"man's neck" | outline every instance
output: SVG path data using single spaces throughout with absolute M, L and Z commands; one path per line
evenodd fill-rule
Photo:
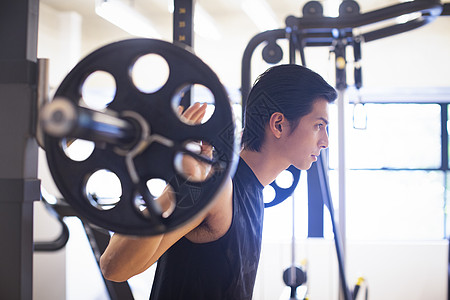
M 262 185 L 265 186 L 269 184 L 284 170 L 290 166 L 282 163 L 278 157 L 272 155 L 263 149 L 259 152 L 246 150 L 245 149 L 241 151 L 240 156 L 249 166 L 252 170 Z

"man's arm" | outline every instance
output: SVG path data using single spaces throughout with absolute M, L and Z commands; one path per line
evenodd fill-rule
M 125 281 L 133 276 L 143 272 L 157 261 L 163 253 L 181 238 L 198 226 L 203 220 L 208 213 L 204 212 L 194 220 L 183 226 L 171 232 L 156 236 L 142 237 L 135 237 L 118 234 L 114 234 L 111 239 L 107 248 L 100 259 L 100 266 L 104 277 L 109 280 L 118 282 Z
M 100 264 L 101 270 L 105 278 L 112 281 L 126 281 L 131 277 L 144 271 L 156 262 L 162 254 L 181 238 L 189 233 L 199 226 L 205 219 L 212 214 L 216 215 L 217 207 L 221 207 L 220 203 L 228 202 L 231 193 L 227 189 L 231 189 L 231 185 L 227 184 L 223 191 L 218 195 L 215 204 L 185 225 L 173 231 L 161 235 L 145 237 L 133 237 L 120 234 L 114 234 L 111 239 L 107 248 L 100 259 Z M 183 116 L 191 121 L 196 123 L 200 122 L 204 115 L 207 106 L 196 104 L 186 110 Z M 192 167 L 184 170 L 195 177 L 204 175 L 198 167 L 198 162 L 193 159 L 186 159 L 187 163 Z M 168 197 L 174 197 L 167 189 L 158 199 L 162 205 L 169 202 Z

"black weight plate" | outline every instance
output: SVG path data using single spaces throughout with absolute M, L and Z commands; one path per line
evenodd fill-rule
M 262 53 L 263 60 L 270 64 L 276 64 L 280 62 L 282 60 L 283 56 L 283 52 L 281 47 L 275 42 L 270 42 L 263 48 Z
M 360 11 L 360 9 L 359 5 L 356 1 L 352 0 L 344 0 L 346 1 L 342 1 L 339 7 L 339 16 L 345 16 L 358 15 Z
M 236 167 L 238 147 L 235 137 L 235 124 L 227 93 L 214 72 L 196 56 L 187 50 L 167 42 L 150 39 L 131 39 L 110 44 L 95 51 L 78 63 L 63 81 L 56 92 L 55 97 L 64 97 L 79 106 L 81 96 L 81 88 L 86 78 L 95 71 L 104 71 L 110 73 L 116 81 L 116 95 L 107 108 L 120 114 L 126 111 L 137 113 L 144 118 L 150 127 L 151 134 L 156 134 L 171 140 L 174 144 L 171 148 L 154 142 L 134 158 L 134 165 L 141 184 L 153 178 L 161 178 L 171 184 L 176 196 L 176 208 L 168 218 L 147 218 L 136 208 L 135 201 L 138 187 L 133 183 L 128 171 L 124 156 L 115 151 L 115 145 L 97 145 L 91 155 L 84 161 L 75 161 L 67 157 L 61 146 L 61 139 L 45 135 L 45 145 L 49 167 L 56 184 L 67 201 L 82 217 L 99 226 L 115 232 L 133 235 L 154 235 L 170 231 L 186 223 L 208 206 L 214 198 L 228 177 L 232 175 Z M 191 84 L 200 84 L 208 88 L 214 96 L 215 108 L 213 115 L 206 123 L 192 126 L 185 124 L 179 120 L 172 108 L 171 99 L 181 87 Z M 203 140 L 208 142 L 214 147 L 216 156 L 215 172 L 203 182 L 191 182 L 178 173 L 174 166 L 174 158 L 187 140 Z M 130 74 L 130 70 L 137 58 L 150 53 L 158 54 L 166 60 L 170 71 L 167 81 L 159 90 L 153 93 L 144 93 L 138 90 L 133 83 Z M 117 175 L 122 185 L 122 194 L 119 201 L 112 209 L 102 210 L 93 206 L 86 196 L 86 179 L 97 170 L 107 169 Z
M 264 207 L 266 208 L 274 206 L 279 204 L 288 198 L 295 190 L 298 184 L 300 177 L 300 175 L 301 171 L 293 166 L 291 165 L 287 170 L 292 173 L 293 177 L 293 181 L 290 187 L 284 188 L 280 187 L 274 180 L 270 185 L 274 189 L 275 193 L 275 196 L 273 200 L 269 202 L 264 203 Z
M 304 18 L 305 17 L 322 17 L 323 15 L 323 8 L 322 4 L 318 1 L 308 1 L 304 6 L 302 10 Z

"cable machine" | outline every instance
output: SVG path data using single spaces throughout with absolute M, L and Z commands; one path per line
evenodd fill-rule
M 251 87 L 251 60 L 255 50 L 261 44 L 265 45 L 262 51 L 262 57 L 268 64 L 277 64 L 283 59 L 283 49 L 277 44 L 277 40 L 289 40 L 289 63 L 296 63 L 296 53 L 300 55 L 302 65 L 306 66 L 305 47 L 330 46 L 330 52 L 334 53 L 336 86 L 338 93 L 337 105 L 338 111 L 338 133 L 340 141 L 345 140 L 345 131 L 344 124 L 345 92 L 347 88 L 347 68 L 346 51 L 347 47 L 352 47 L 354 56 L 354 80 L 357 91 L 362 87 L 361 50 L 361 44 L 409 31 L 425 25 L 435 20 L 438 16 L 449 15 L 450 3 L 444 4 L 436 0 L 406 2 L 365 13 L 360 13 L 360 8 L 357 2 L 352 0 L 343 0 L 339 7 L 339 16 L 334 18 L 323 16 L 323 7 L 319 1 L 311 1 L 306 3 L 302 9 L 303 17 L 288 16 L 285 21 L 287 28 L 271 30 L 258 34 L 252 38 L 245 49 L 242 61 L 241 78 L 242 107 L 245 107 L 247 98 Z M 336 221 L 328 180 L 327 163 L 322 154 L 308 172 L 308 237 L 323 237 L 323 205 L 326 205 L 330 213 L 339 268 L 340 294 L 343 300 L 355 299 L 360 287 L 359 280 L 352 292 L 349 288 L 345 268 L 345 195 L 346 177 L 345 144 L 341 142 L 338 146 L 339 158 L 338 166 L 339 178 L 339 215 Z M 297 287 L 306 282 L 306 276 L 295 270 L 294 260 L 289 272 L 291 278 L 283 280 L 291 289 L 291 299 L 297 299 L 296 291 Z M 278 192 L 283 191 L 275 182 L 271 183 L 276 192 L 275 197 L 266 207 L 270 207 L 272 203 L 280 203 L 290 196 L 297 184 L 300 172 L 291 166 L 295 180 L 288 192 Z M 364 31 L 364 26 L 378 24 L 397 17 L 414 13 L 419 15 L 404 23 L 385 26 L 377 29 Z M 295 275 L 302 276 L 301 280 L 296 280 Z M 363 32 L 357 34 L 355 29 Z M 244 121 L 244 110 L 241 117 Z M 293 245 L 291 251 L 296 251 Z M 291 243 L 295 241 L 294 235 Z

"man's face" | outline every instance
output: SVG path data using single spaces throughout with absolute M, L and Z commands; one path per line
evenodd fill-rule
M 317 161 L 317 157 L 320 155 L 320 151 L 328 147 L 328 136 L 327 132 L 328 116 L 328 101 L 320 98 L 313 103 L 313 108 L 312 112 L 306 115 L 301 118 L 297 127 L 287 135 L 283 136 L 284 141 L 281 143 L 284 154 L 294 166 L 301 170 L 306 170 L 310 168 L 313 162 Z

